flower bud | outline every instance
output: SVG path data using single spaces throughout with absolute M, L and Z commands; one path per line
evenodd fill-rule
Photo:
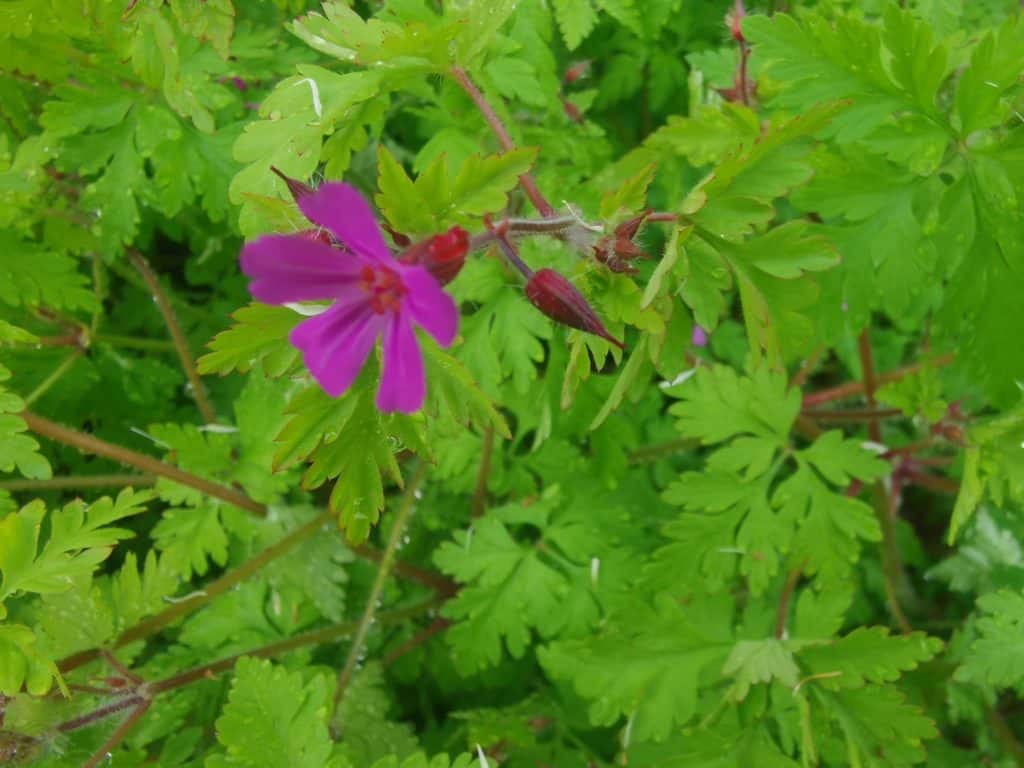
M 560 323 L 598 336 L 623 349 L 624 344 L 611 336 L 587 301 L 569 280 L 554 270 L 547 268 L 542 268 L 534 273 L 528 281 L 525 289 L 528 298 L 541 312 Z
M 444 233 L 414 244 L 398 257 L 404 263 L 417 264 L 427 269 L 442 286 L 451 282 L 462 269 L 469 249 L 469 235 L 463 228 L 456 226 Z
M 737 42 L 741 43 L 746 42 L 741 29 L 743 19 L 746 17 L 747 13 L 742 0 L 735 0 L 733 11 L 727 16 L 727 21 L 732 38 Z
M 315 193 L 313 188 L 297 180 L 287 176 L 281 171 L 272 165 L 270 169 L 273 173 L 283 180 L 296 203 L 302 198 Z

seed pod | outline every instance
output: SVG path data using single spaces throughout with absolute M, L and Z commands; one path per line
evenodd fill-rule
M 528 281 L 525 289 L 528 298 L 539 310 L 559 323 L 596 335 L 623 349 L 625 348 L 622 342 L 612 337 L 585 298 L 564 276 L 549 268 L 543 268 L 536 271 Z
M 313 194 L 314 189 L 306 184 L 288 176 L 274 166 L 270 166 L 270 170 L 285 182 L 294 200 L 297 202 L 304 197 Z

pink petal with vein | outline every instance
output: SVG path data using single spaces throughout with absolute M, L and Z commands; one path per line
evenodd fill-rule
M 382 315 L 375 314 L 366 302 L 358 301 L 345 304 L 339 303 L 324 313 L 304 321 L 293 330 L 290 336 L 291 343 L 302 351 L 306 367 L 328 395 L 338 397 L 350 387 L 358 375 L 386 321 Z
M 331 248 L 325 244 L 294 235 L 265 235 L 244 246 L 240 259 L 242 271 L 251 278 L 250 291 L 256 300 L 270 304 L 329 299 L 346 296 L 356 284 L 362 264 L 359 259 Z
M 313 222 L 330 230 L 339 241 L 355 253 L 378 260 L 390 260 L 390 253 L 378 227 L 370 206 L 358 191 L 350 185 L 341 183 L 325 183 L 318 187 L 313 194 L 300 199 L 297 204 L 305 216 Z
M 414 322 L 423 328 L 443 347 L 448 347 L 454 340 L 458 329 L 459 315 L 458 308 L 455 302 L 441 287 L 435 278 L 423 267 L 411 267 L 402 270 L 401 277 L 408 290 L 405 303 Z
M 399 411 L 405 413 L 414 413 L 422 407 L 426 390 L 422 356 L 409 317 L 403 314 L 394 315 L 383 335 L 383 369 L 376 400 L 377 407 L 382 411 Z

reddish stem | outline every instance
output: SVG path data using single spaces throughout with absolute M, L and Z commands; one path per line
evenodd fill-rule
M 507 151 L 513 151 L 516 147 L 503 123 L 483 94 L 471 79 L 466 71 L 459 67 L 453 67 L 449 72 L 458 84 L 474 102 L 502 146 Z M 546 218 L 552 217 L 556 214 L 554 209 L 543 196 L 532 177 L 529 173 L 524 173 L 519 178 L 520 185 L 539 213 Z
M 805 408 L 860 395 L 866 391 L 864 381 L 846 382 L 841 385 L 809 394 L 804 397 L 803 404 Z M 954 359 L 954 354 L 949 353 L 937 357 L 933 359 L 908 365 L 887 373 L 878 375 L 875 380 L 876 388 L 918 372 L 926 366 L 940 367 L 950 364 Z

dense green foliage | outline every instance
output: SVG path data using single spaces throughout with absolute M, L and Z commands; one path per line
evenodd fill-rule
M 931 766 L 1024 766 L 1024 310 L 1024 16 L 1017 0 L 800 1 L 632 0 L 6 0 L 0 13 L 0 763 L 49 766 L 133 766 L 400 768 Z M 444 351 L 424 336 L 428 402 L 414 415 L 378 412 L 376 355 L 344 396 L 332 400 L 309 376 L 287 336 L 302 315 L 250 301 L 237 257 L 245 239 L 309 227 L 273 167 L 308 183 L 343 179 L 362 190 L 390 231 L 420 240 L 459 224 L 483 242 L 448 288 L 463 311 L 458 341 Z M 567 275 L 626 349 L 553 322 L 532 306 L 487 231 L 505 220 L 523 261 Z M 540 234 L 531 178 L 564 223 Z

